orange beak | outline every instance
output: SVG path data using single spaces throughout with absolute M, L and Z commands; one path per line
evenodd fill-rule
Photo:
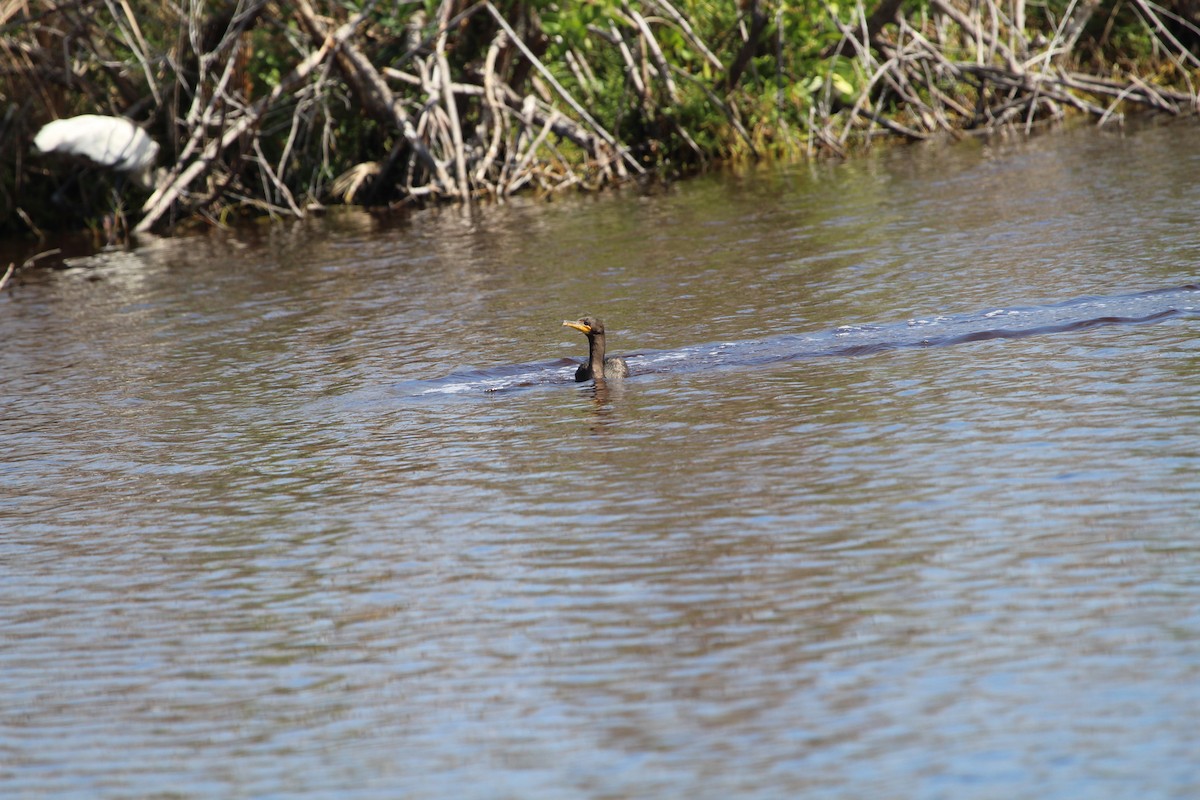
M 564 326 L 573 328 L 580 331 L 585 334 L 590 334 L 592 330 L 591 327 L 579 321 L 574 321 L 564 320 L 562 324 Z

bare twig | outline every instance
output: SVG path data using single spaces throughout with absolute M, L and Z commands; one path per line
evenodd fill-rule
M 614 24 L 610 22 L 609 27 L 609 33 L 612 42 L 616 44 L 626 66 L 626 75 L 629 79 L 643 107 L 648 107 L 650 103 L 649 92 L 633 53 L 625 39 Z
M 505 116 L 501 100 L 498 95 L 498 80 L 496 74 L 496 66 L 500 51 L 506 40 L 506 34 L 499 32 L 493 39 L 488 48 L 483 73 L 483 93 L 492 127 L 489 146 L 475 173 L 476 184 L 482 184 L 488 171 L 498 156 L 505 127 Z M 498 190 L 502 187 L 494 187 Z
M 26 269 L 32 266 L 38 261 L 44 258 L 62 253 L 60 248 L 52 248 L 33 255 L 25 259 L 19 267 L 12 261 L 0 278 L 0 290 L 2 290 L 18 269 Z
M 676 24 L 690 44 L 700 52 L 710 65 L 720 72 L 724 72 L 724 66 L 720 60 L 707 46 L 695 32 L 687 19 L 667 0 L 649 0 L 663 10 Z
M 1177 54 L 1179 59 L 1184 60 L 1191 63 L 1193 67 L 1200 67 L 1200 59 L 1193 55 L 1188 48 L 1179 41 L 1159 18 L 1147 0 L 1132 0 L 1134 5 L 1155 34 L 1170 43 L 1173 49 L 1173 54 Z
M 671 103 L 678 103 L 678 93 L 667 61 L 645 18 L 626 3 L 625 8 L 626 13 L 635 23 L 640 31 L 666 87 Z
M 446 54 L 447 25 L 453 3 L 448 0 L 443 0 L 439 10 L 439 35 L 436 41 L 436 60 L 438 80 L 447 117 L 451 140 L 453 144 L 453 152 L 457 181 L 457 193 L 460 198 L 467 200 L 470 196 L 470 187 L 468 178 L 462 133 L 448 60 Z
M 618 144 L 614 137 L 607 131 L 581 106 L 574 99 L 527 47 L 492 3 L 488 0 L 485 5 L 500 26 L 527 59 L 582 119 L 640 175 L 646 171 L 629 152 L 628 149 Z
M 258 122 L 263 114 L 296 86 L 330 54 L 340 41 L 348 37 L 357 25 L 356 19 L 343 26 L 334 34 L 326 39 L 323 45 L 294 67 L 269 94 L 257 101 L 217 139 L 209 142 L 202 155 L 157 188 L 143 206 L 143 217 L 134 229 L 135 234 L 147 231 L 160 219 L 191 182 L 204 173 L 220 152 Z
M 373 3 L 369 4 L 342 27 L 332 38 L 335 42 L 334 50 L 345 75 L 355 86 L 369 113 L 378 118 L 391 122 L 402 134 L 415 154 L 437 179 L 435 190 L 455 194 L 454 184 L 443 167 L 428 151 L 400 102 L 395 98 L 378 72 L 364 54 L 350 42 L 350 36 L 369 11 Z M 322 22 L 318 20 L 309 0 L 297 0 L 296 5 L 300 18 L 315 35 L 329 42 L 331 38 Z

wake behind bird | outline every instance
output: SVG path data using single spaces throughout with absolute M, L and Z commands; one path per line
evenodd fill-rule
M 1087 296 L 1050 304 L 997 307 L 974 313 L 930 316 L 883 324 L 849 324 L 811 333 L 789 334 L 742 342 L 712 342 L 667 350 L 647 350 L 623 357 L 633 378 L 716 369 L 750 368 L 805 359 L 867 356 L 901 349 L 951 346 L 995 339 L 1016 339 L 1109 326 L 1149 324 L 1173 319 L 1200 317 L 1200 283 L 1183 286 L 1107 296 Z M 462 370 L 437 379 L 403 381 L 393 388 L 406 398 L 429 398 L 491 394 L 543 386 L 575 383 L 588 363 L 565 359 Z

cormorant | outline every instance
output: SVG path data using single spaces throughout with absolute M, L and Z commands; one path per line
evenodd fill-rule
M 589 344 L 589 357 L 587 362 L 579 366 L 575 374 L 575 381 L 580 382 L 590 379 L 602 380 L 627 377 L 630 372 L 625 361 L 619 357 L 605 358 L 605 329 L 602 321 L 593 317 L 584 317 L 576 321 L 564 320 L 562 325 L 579 330 L 587 336 Z

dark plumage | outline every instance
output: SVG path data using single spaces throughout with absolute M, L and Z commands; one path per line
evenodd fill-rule
M 584 317 L 576 321 L 563 321 L 563 326 L 571 327 L 582 332 L 587 336 L 589 344 L 589 356 L 587 362 L 579 366 L 575 375 L 575 381 L 580 382 L 591 379 L 602 380 L 627 377 L 630 372 L 625 361 L 618 357 L 605 358 L 605 329 L 602 321 L 593 317 Z

